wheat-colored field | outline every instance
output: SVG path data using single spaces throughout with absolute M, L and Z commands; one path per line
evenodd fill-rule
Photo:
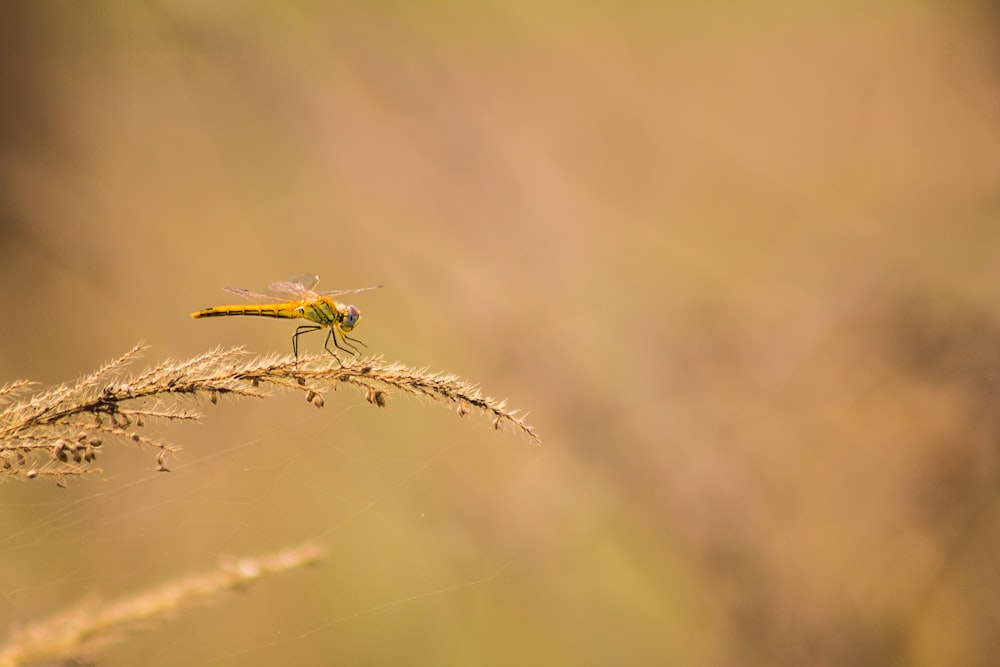
M 22 399 L 67 381 L 83 438 L 54 434 L 50 454 L 0 442 L 11 470 L 0 487 L 0 665 L 23 664 L 30 630 L 37 634 L 40 658 L 107 665 L 900 665 L 989 664 L 1000 627 L 1000 521 L 1000 62 L 995 17 L 973 3 L 600 2 L 486 3 L 72 3 L 47 0 L 0 9 L 0 313 L 0 385 L 29 378 Z M 221 287 L 256 289 L 307 271 L 322 275 L 321 289 L 385 288 L 349 297 L 364 315 L 354 333 L 391 381 L 343 381 L 353 367 L 324 358 L 322 333 L 302 337 L 303 362 L 186 393 L 173 389 L 230 367 L 183 366 L 212 350 L 246 347 L 237 364 L 289 355 L 295 322 L 257 318 L 190 319 L 191 311 L 240 301 Z M 143 342 L 142 354 L 72 396 L 73 384 Z M 433 375 L 490 404 L 406 389 Z M 136 399 L 125 386 L 148 367 L 163 391 Z M 81 476 L 24 473 L 63 465 L 93 470 Z M 156 417 L 174 411 L 201 413 L 198 423 Z

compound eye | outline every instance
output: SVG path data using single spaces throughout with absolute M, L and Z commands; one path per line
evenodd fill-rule
M 346 307 L 346 313 L 343 324 L 343 327 L 348 330 L 354 328 L 360 319 L 360 312 L 353 304 Z

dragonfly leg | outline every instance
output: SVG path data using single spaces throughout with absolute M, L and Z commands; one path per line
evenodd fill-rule
M 316 325 L 301 325 L 297 327 L 295 332 L 292 337 L 293 349 L 293 353 L 297 364 L 298 354 L 298 339 L 300 335 L 321 329 L 323 327 Z
M 332 338 L 335 347 L 349 354 L 353 357 L 358 357 L 359 351 L 352 346 L 346 347 L 340 344 L 335 333 L 335 329 L 331 327 L 324 346 L 332 354 L 339 360 L 339 358 L 334 351 L 329 348 L 329 343 Z M 342 337 L 349 340 L 354 340 L 349 338 L 341 332 Z
M 341 349 L 337 343 L 336 336 L 332 327 L 331 327 L 327 337 L 324 344 L 324 348 L 336 359 L 341 367 L 343 367 L 343 364 L 338 355 L 334 351 L 330 349 L 329 344 L 331 337 L 334 341 L 335 346 L 339 349 Z
M 367 347 L 367 345 L 361 341 L 357 339 L 348 336 L 344 334 L 342 334 L 343 338 L 347 341 L 360 345 L 363 347 Z

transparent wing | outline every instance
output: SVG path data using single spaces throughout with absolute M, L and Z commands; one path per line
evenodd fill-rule
M 319 276 L 315 274 L 304 274 L 302 275 L 293 277 L 286 280 L 275 282 L 268 286 L 267 291 L 275 295 L 287 296 L 299 299 L 307 298 L 314 295 L 312 289 L 319 283 Z
M 265 303 L 273 300 L 273 297 L 241 288 L 227 287 L 224 290 L 231 293 L 239 295 L 249 300 Z
M 379 289 L 383 286 L 381 285 L 369 287 L 352 289 L 327 291 L 318 293 L 320 296 L 331 297 L 359 293 Z
M 271 302 L 275 300 L 283 301 L 289 298 L 293 300 L 310 300 L 319 296 L 332 297 L 358 293 L 379 289 L 382 285 L 362 288 L 326 291 L 318 294 L 312 291 L 319 280 L 319 276 L 312 274 L 306 274 L 270 284 L 264 293 L 256 292 L 242 288 L 226 287 L 225 291 L 235 294 L 249 300 L 264 303 Z

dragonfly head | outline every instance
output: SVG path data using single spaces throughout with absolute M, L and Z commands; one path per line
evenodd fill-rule
M 344 317 L 339 327 L 344 331 L 351 331 L 358 323 L 361 318 L 360 311 L 353 305 L 348 305 L 344 310 Z

